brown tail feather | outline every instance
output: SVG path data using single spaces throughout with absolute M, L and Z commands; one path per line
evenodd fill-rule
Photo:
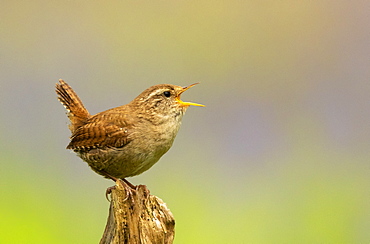
M 86 119 L 91 115 L 89 113 L 77 95 L 71 87 L 65 82 L 61 79 L 60 78 L 59 83 L 56 84 L 56 92 L 58 96 L 58 100 L 62 103 L 67 110 L 67 115 L 71 123 L 69 126 L 69 128 L 73 134 L 76 129 L 85 124 Z

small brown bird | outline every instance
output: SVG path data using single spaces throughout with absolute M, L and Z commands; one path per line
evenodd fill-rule
M 91 116 L 75 92 L 67 83 L 60 79 L 56 86 L 56 91 L 59 100 L 67 110 L 67 114 L 70 121 L 69 128 L 72 134 L 70 142 L 66 149 L 71 149 L 96 172 L 104 177 L 116 180 L 140 174 L 152 167 L 171 147 L 179 129 L 183 115 L 189 106 L 203 106 L 205 105 L 180 101 L 180 95 L 185 91 L 196 84 L 184 87 L 167 84 L 156 85 L 147 89 L 128 104 L 107 110 Z

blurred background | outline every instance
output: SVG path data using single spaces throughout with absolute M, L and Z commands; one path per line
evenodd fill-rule
M 0 167 L 0 243 L 98 243 L 105 227 L 109 204 L 104 195 L 105 189 L 114 183 L 95 174 L 86 164 L 65 148 L 69 141 L 68 121 L 63 107 L 57 101 L 54 86 L 60 77 L 72 86 L 92 114 L 127 103 L 148 87 L 162 82 L 184 86 L 197 82 L 202 83 L 183 94 L 183 100 L 206 104 L 206 108 L 194 107 L 189 108 L 173 147 L 152 169 L 129 180 L 135 184 L 146 184 L 153 194 L 163 199 L 174 214 L 176 221 L 176 243 L 370 243 L 370 84 L 370 18 L 368 1 L 294 1 L 290 0 L 276 1 L 163 1 L 2 1 L 0 12 Z

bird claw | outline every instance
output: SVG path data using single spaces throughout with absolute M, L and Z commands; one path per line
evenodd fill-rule
M 116 182 L 117 185 L 117 181 L 122 181 L 119 183 L 121 183 L 125 189 L 126 193 L 126 196 L 124 200 L 122 201 L 126 201 L 130 196 L 131 193 L 132 195 L 132 191 L 137 191 L 139 187 L 134 185 L 125 179 L 117 179 Z M 111 186 L 106 189 L 106 193 L 105 194 L 106 198 L 109 202 L 113 199 L 109 199 L 108 195 L 112 193 L 112 190 L 116 188 L 116 186 Z M 123 182 L 125 184 L 122 184 Z
M 113 188 L 114 190 L 116 186 L 112 186 L 107 188 L 105 194 L 106 198 L 110 203 L 111 201 L 111 199 L 109 199 L 108 195 L 111 194 Z

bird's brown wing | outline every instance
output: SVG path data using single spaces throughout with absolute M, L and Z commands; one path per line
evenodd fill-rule
M 98 147 L 98 148 L 111 147 L 115 147 L 119 148 L 129 143 L 129 131 L 127 127 L 107 122 L 96 121 L 88 123 L 83 126 L 78 128 L 72 136 L 71 141 L 67 147 L 67 149 L 80 150 L 93 148 Z

